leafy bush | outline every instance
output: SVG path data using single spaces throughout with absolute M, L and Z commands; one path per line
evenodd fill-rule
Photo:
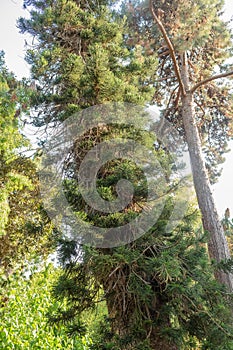
M 21 274 L 17 274 L 11 275 L 6 281 L 2 278 L 1 282 L 0 297 L 0 316 L 1 320 L 0 325 L 0 339 L 1 349 L 7 350 L 18 349 L 27 350 L 31 349 L 50 350 L 64 349 L 87 350 L 91 341 L 87 336 L 79 337 L 70 337 L 65 333 L 64 326 L 53 326 L 48 323 L 47 312 L 56 312 L 59 308 L 59 303 L 54 301 L 50 294 L 51 285 L 53 284 L 60 272 L 51 265 L 47 265 L 42 271 L 34 273 L 27 278 Z

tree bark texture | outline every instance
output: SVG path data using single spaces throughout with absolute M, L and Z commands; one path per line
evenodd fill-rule
M 210 233 L 208 247 L 210 258 L 214 259 L 218 262 L 225 261 L 230 258 L 230 253 L 224 231 L 216 209 L 204 160 L 202 154 L 202 149 L 201 142 L 197 126 L 196 125 L 195 116 L 193 106 L 193 94 L 190 90 L 188 67 L 185 55 L 184 53 L 181 62 L 181 76 L 185 88 L 186 94 L 182 96 L 182 114 L 186 138 L 189 150 L 190 157 L 193 175 L 194 185 L 200 210 L 202 214 L 203 228 Z M 233 275 L 230 273 L 226 273 L 219 269 L 215 274 L 216 279 L 227 287 L 229 292 L 233 292 Z

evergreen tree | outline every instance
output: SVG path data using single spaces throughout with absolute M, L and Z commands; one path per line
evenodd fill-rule
M 192 166 L 193 176 L 198 202 L 202 215 L 204 229 L 210 233 L 209 248 L 210 257 L 218 262 L 230 260 L 230 253 L 221 223 L 217 213 L 210 187 L 207 171 L 213 183 L 219 175 L 218 165 L 224 160 L 223 155 L 227 148 L 227 142 L 232 135 L 232 102 L 231 91 L 232 85 L 229 80 L 223 79 L 233 75 L 230 64 L 226 64 L 226 59 L 230 57 L 232 50 L 231 34 L 227 24 L 222 21 L 220 17 L 223 6 L 223 1 L 178 1 L 149 1 L 136 1 L 125 5 L 125 10 L 128 16 L 131 33 L 128 39 L 128 45 L 132 47 L 138 43 L 145 48 L 145 56 L 158 52 L 159 58 L 158 77 L 155 81 L 155 88 L 154 101 L 164 106 L 163 115 L 170 120 L 187 140 Z M 221 271 L 216 271 L 216 276 L 218 280 L 226 285 L 230 291 L 233 291 L 233 279 L 232 274 Z M 202 149 L 205 154 L 205 161 L 202 156 Z
M 162 217 L 147 235 L 131 244 L 105 251 L 85 247 L 83 262 L 74 265 L 74 258 L 80 249 L 76 242 L 64 242 L 60 247 L 60 258 L 66 271 L 53 291 L 54 295 L 66 305 L 65 301 L 69 300 L 69 308 L 62 308 L 51 320 L 55 322 L 65 322 L 71 334 L 82 331 L 80 323 L 81 316 L 84 310 L 94 310 L 100 301 L 106 300 L 108 313 L 100 325 L 99 332 L 93 337 L 94 343 L 91 349 L 149 349 L 231 349 L 232 345 L 231 305 L 230 300 L 226 301 L 223 289 L 218 285 L 213 277 L 213 268 L 210 263 L 207 255 L 205 246 L 206 238 L 201 235 L 197 239 L 198 225 L 199 219 L 195 210 L 191 206 L 182 223 L 170 236 L 166 236 L 164 231 L 171 208 L 168 204 Z
M 66 322 L 70 334 L 83 333 L 82 315 L 85 310 L 94 310 L 100 301 L 106 300 L 108 314 L 95 338 L 91 349 L 194 349 L 201 347 L 209 349 L 227 349 L 232 347 L 231 311 L 232 305 L 231 299 L 226 298 L 224 288 L 215 281 L 213 267 L 208 258 L 205 245 L 208 236 L 202 234 L 199 212 L 191 205 L 182 222 L 172 233 L 166 233 L 166 226 L 174 208 L 174 189 L 167 199 L 165 207 L 157 222 L 147 234 L 133 242 L 117 248 L 92 248 L 88 246 L 80 246 L 80 240 L 60 240 L 58 247 L 59 256 L 64 272 L 54 290 L 54 294 L 65 306 L 51 318 L 53 322 Z M 74 168 L 78 168 L 86 152 L 98 143 L 113 138 L 115 134 L 119 136 L 123 133 L 132 138 L 148 144 L 150 139 L 139 133 L 130 135 L 130 130 L 114 125 L 114 128 L 93 130 L 91 136 L 84 135 L 73 149 L 74 155 L 70 157 L 63 175 L 66 180 L 63 185 L 73 211 L 95 226 L 110 228 L 123 225 L 137 216 L 146 201 L 147 195 L 147 184 L 143 174 L 133 162 L 118 159 L 107 163 L 98 172 L 97 187 L 101 197 L 110 201 L 115 198 L 115 186 L 119 179 L 126 178 L 134 187 L 134 197 L 126 209 L 117 213 L 108 214 L 95 210 L 84 201 L 76 179 Z M 165 150 L 155 151 L 158 160 L 163 163 L 168 179 L 170 174 L 170 163 Z M 150 146 L 153 151 L 153 137 Z M 171 189 L 173 180 L 169 180 Z M 65 305 L 69 299 L 69 308 Z
M 82 332 L 83 328 L 80 322 L 80 316 L 84 310 L 91 309 L 102 299 L 106 300 L 110 329 L 105 324 L 103 337 L 93 345 L 93 349 L 191 349 L 200 347 L 208 349 L 228 349 L 232 347 L 229 297 L 226 301 L 224 288 L 215 281 L 212 268 L 206 254 L 205 239 L 199 229 L 200 222 L 194 209 L 190 208 L 181 224 L 169 235 L 166 231 L 166 226 L 174 205 L 171 195 L 159 220 L 146 235 L 136 241 L 117 248 L 94 249 L 87 246 L 80 247 L 77 241 L 60 240 L 59 245 L 60 259 L 65 269 L 64 273 L 54 291 L 55 295 L 67 305 L 52 318 L 53 322 L 68 322 L 70 333 Z M 37 92 L 34 97 L 33 102 L 38 114 L 35 119 L 36 125 L 44 125 L 61 122 L 75 112 L 94 105 L 111 101 L 122 101 L 142 104 L 152 99 L 154 77 L 156 66 L 156 53 L 146 57 L 144 47 L 138 44 L 132 48 L 124 41 L 130 37 L 122 20 L 110 8 L 111 3 L 100 1 L 35 1 L 30 1 L 32 7 L 30 20 L 20 19 L 19 25 L 22 32 L 27 32 L 35 36 L 34 47 L 28 51 L 27 58 L 31 64 L 33 77 L 37 84 Z M 69 170 L 79 165 L 77 160 L 100 140 L 111 139 L 114 133 L 118 134 L 122 132 L 130 135 L 130 130 L 113 124 L 108 130 L 96 129 L 78 141 L 72 155 L 76 162 L 67 165 L 67 176 L 64 185 L 70 203 L 77 214 L 85 216 L 87 221 L 105 227 L 113 227 L 126 222 L 138 214 L 147 194 L 145 180 L 142 173 L 134 163 L 117 159 L 106 164 L 98 174 L 98 182 L 99 190 L 103 198 L 111 200 L 116 196 L 115 185 L 119 178 L 129 178 L 137 190 L 132 202 L 123 212 L 107 215 L 93 210 L 87 206 L 81 196 L 76 179 Z M 169 177 L 169 155 L 161 148 L 155 152 L 153 142 L 150 142 L 151 151 L 164 163 Z M 131 136 L 145 143 L 145 135 L 141 134 Z
M 30 19 L 19 19 L 19 27 L 22 33 L 28 32 L 36 41 L 33 48 L 27 50 L 26 60 L 31 64 L 32 77 L 37 83 L 37 92 L 35 98 L 36 117 L 35 124 L 39 126 L 51 122 L 62 121 L 81 109 L 111 101 L 120 102 L 128 102 L 141 104 L 150 99 L 152 95 L 151 83 L 154 75 L 157 61 L 154 57 L 143 58 L 140 48 L 131 53 L 124 45 L 124 35 L 125 19 L 118 18 L 115 22 L 111 12 L 107 6 L 108 1 L 89 2 L 75 1 L 50 1 L 31 1 L 33 8 Z
M 9 72 L 5 66 L 3 53 L 1 53 L 0 62 L 0 166 L 0 214 L 0 267 L 2 273 L 7 273 L 11 270 L 14 270 L 19 264 L 24 265 L 31 258 L 40 255 L 46 256 L 54 249 L 52 237 L 53 235 L 52 225 L 48 217 L 43 209 L 39 194 L 39 190 L 38 177 L 36 173 L 36 163 L 29 158 L 23 155 L 23 147 L 25 151 L 29 145 L 22 133 L 22 127 L 20 119 L 20 115 L 21 111 L 26 112 L 29 99 L 28 93 L 21 83 L 16 80 L 13 74 Z

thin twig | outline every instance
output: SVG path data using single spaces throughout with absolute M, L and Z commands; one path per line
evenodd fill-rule
M 206 113 L 202 105 L 200 104 L 196 101 L 195 102 L 195 103 L 201 110 L 203 114 L 202 113 L 202 117 L 204 117 Z
M 170 111 L 170 108 L 169 107 L 172 99 L 176 91 L 179 87 L 179 85 L 177 85 L 173 90 L 170 95 L 168 102 L 165 109 L 165 119 L 166 117 Z
M 136 270 L 132 270 L 132 273 L 136 275 L 144 284 L 149 285 L 150 285 L 150 283 L 146 281 L 139 275 L 134 271 Z
M 110 278 L 114 273 L 122 267 L 120 264 L 119 266 L 118 266 L 110 273 L 108 277 Z
M 180 96 L 181 91 L 180 88 L 179 88 L 175 102 L 175 110 L 179 109 L 178 108 L 178 107 Z
M 172 77 L 167 76 L 162 78 L 161 78 L 157 80 L 155 80 L 155 83 L 164 81 L 170 79 L 175 78 L 175 76 L 170 76 Z

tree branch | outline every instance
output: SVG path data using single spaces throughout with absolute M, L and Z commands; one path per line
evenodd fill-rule
M 170 95 L 170 97 L 166 107 L 165 110 L 164 118 L 166 118 L 172 109 L 171 107 L 169 108 L 171 101 L 177 89 L 179 89 L 178 92 L 177 96 L 178 95 L 180 91 L 180 88 L 178 84 L 173 90 Z M 177 98 L 176 96 L 176 101 L 177 99 Z
M 179 68 L 175 55 L 175 51 L 172 43 L 169 38 L 165 29 L 162 23 L 156 14 L 154 10 L 152 0 L 150 0 L 150 8 L 152 15 L 160 30 L 165 40 L 167 45 L 173 62 L 175 73 L 179 83 L 182 94 L 183 96 L 184 94 L 185 97 L 186 93 L 182 80 Z
M 233 71 L 229 71 L 231 72 L 222 73 L 222 74 L 215 75 L 202 81 L 201 81 L 195 85 L 194 85 L 190 91 L 192 93 L 194 93 L 196 89 L 197 89 L 201 86 L 211 81 L 222 78 L 232 75 L 233 75 Z

